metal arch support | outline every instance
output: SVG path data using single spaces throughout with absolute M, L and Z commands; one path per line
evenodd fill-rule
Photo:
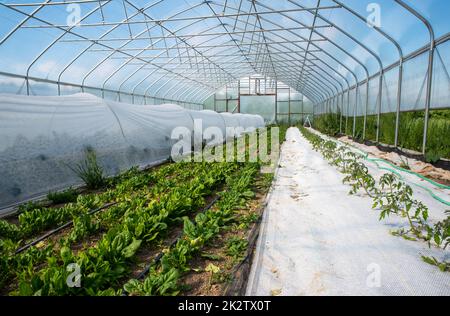
M 403 68 L 403 62 L 404 56 L 402 48 L 400 44 L 395 39 L 380 28 L 375 25 L 371 27 L 392 43 L 396 48 L 399 55 L 399 74 L 398 83 L 397 104 L 397 108 L 395 130 L 395 147 L 398 147 L 399 117 L 400 113 L 401 99 L 402 84 Z M 362 21 L 367 25 L 367 20 L 361 15 L 357 12 L 351 8 L 347 6 L 340 1 L 336 0 L 332 0 L 332 1 L 351 13 Z M 367 81 L 366 101 L 366 105 L 364 123 L 363 140 L 365 139 L 367 119 L 367 113 L 368 109 L 367 107 L 369 95 L 369 82 Z
M 357 60 L 356 59 L 356 58 L 341 48 L 337 45 L 335 45 L 339 48 L 344 51 L 344 53 L 348 55 L 357 62 L 362 65 L 364 65 L 362 63 Z M 289 33 L 293 35 L 306 41 L 307 40 L 303 37 L 291 31 L 287 30 Z M 276 26 L 281 27 L 280 25 L 270 20 L 269 20 L 262 18 L 261 19 Z M 287 40 L 287 39 L 280 35 L 275 33 L 273 33 L 274 36 Z M 307 27 L 306 25 L 298 21 L 292 19 L 293 21 L 303 26 L 303 27 Z M 335 59 L 337 62 L 348 70 L 350 70 L 346 66 Z M 299 53 L 291 50 L 289 53 L 292 53 L 300 56 Z M 316 45 L 313 45 L 320 50 L 320 51 L 325 52 L 324 50 Z M 303 51 L 305 50 L 294 43 L 293 45 L 297 46 L 298 47 Z M 292 18 L 288 16 L 286 16 L 286 17 L 291 19 Z M 328 41 L 329 39 L 324 36 Z M 319 59 L 321 59 L 316 56 L 315 57 Z M 284 45 L 279 45 L 282 46 L 286 46 Z M 330 54 L 327 55 L 331 56 Z M 324 61 L 321 62 L 325 63 Z M 357 81 L 356 79 L 355 84 Z M 311 51 L 310 54 L 312 54 Z
M 143 64 L 142 66 L 138 68 L 135 72 L 132 73 L 120 83 L 119 87 L 119 91 L 121 91 L 122 86 L 131 78 L 137 73 L 147 66 L 149 66 L 147 64 Z M 133 87 L 132 91 L 134 92 L 138 86 L 142 83 L 152 75 L 159 70 L 161 69 L 159 68 L 155 68 L 155 69 L 142 79 L 138 84 Z M 165 51 L 163 51 L 153 58 L 149 59 L 149 62 L 152 62 L 154 60 L 158 59 L 161 55 L 165 54 Z M 166 65 L 169 65 L 171 61 L 172 61 L 181 57 L 181 55 L 179 56 L 175 56 L 166 62 Z M 174 47 L 178 44 L 174 44 L 174 45 L 170 47 Z
M 422 154 L 425 155 L 426 151 L 428 132 L 429 119 L 431 103 L 432 86 L 433 72 L 434 62 L 435 40 L 435 34 L 432 26 L 430 22 L 422 15 L 410 6 L 401 0 L 395 0 L 396 2 L 412 14 L 422 22 L 426 27 L 429 33 L 430 39 L 430 45 L 428 65 L 428 72 L 426 92 L 425 111 L 425 116 L 423 137 Z
M 349 53 L 343 48 L 339 45 L 327 37 L 323 35 L 320 36 L 323 36 L 329 42 L 332 44 L 353 60 L 364 68 L 365 67 L 363 63 L 356 58 L 356 57 Z M 318 46 L 314 44 L 313 44 L 319 51 L 325 54 L 329 57 L 331 58 L 348 71 L 354 76 L 355 80 L 355 85 L 357 81 L 358 82 L 356 75 L 344 64 L 335 58 L 329 53 L 325 50 Z M 293 19 L 289 16 L 284 16 L 287 18 L 300 25 L 305 26 L 305 24 Z M 286 31 L 293 35 L 303 39 L 305 38 L 291 31 Z M 265 20 L 269 23 L 271 23 L 274 25 L 278 26 L 280 25 L 270 20 Z M 318 56 L 313 53 L 310 52 L 311 55 L 319 59 L 320 59 Z M 282 38 L 284 38 L 277 34 L 276 36 L 278 36 Z M 326 64 L 326 63 L 327 62 L 323 61 L 322 62 Z M 294 53 L 298 54 L 297 52 Z
M 96 41 L 92 41 L 91 44 L 75 56 L 61 71 L 58 76 L 58 93 L 60 96 L 60 83 L 62 75 L 63 75 L 68 68 L 80 58 L 91 48 L 96 44 L 97 40 Z M 102 34 L 98 39 L 102 39 L 109 34 L 119 27 L 120 26 L 119 24 L 114 26 Z M 146 10 L 164 1 L 165 0 L 160 0 L 147 6 L 142 9 Z M 141 13 L 139 12 L 135 12 L 135 13 L 123 20 L 122 22 L 126 22 L 138 15 Z
M 38 6 L 34 11 L 29 14 L 24 14 L 27 16 L 19 23 L 7 34 L 0 40 L 0 46 L 2 45 L 17 31 L 27 22 L 31 19 L 43 8 L 49 3 L 53 0 L 46 0 L 46 1 Z M 3 3 L 0 3 L 0 5 L 4 6 L 5 7 L 10 8 L 9 6 Z M 23 12 L 18 11 L 21 13 Z
M 168 75 L 166 74 L 165 74 L 155 81 L 146 89 L 145 94 L 147 94 L 150 88 L 160 80 L 166 76 L 164 75 Z M 211 38 L 213 39 L 210 39 L 206 41 L 202 42 L 205 43 L 209 41 L 213 40 L 216 38 Z M 175 57 L 178 58 L 178 57 L 179 56 Z
M 131 42 L 131 40 L 122 45 L 119 49 L 112 48 L 114 49 L 109 49 L 111 50 L 111 54 L 105 58 L 91 69 L 84 77 L 81 85 L 84 86 L 84 83 L 89 75 L 92 73 L 100 66 L 117 52 L 123 53 L 120 49 Z M 190 8 L 174 14 L 172 17 L 189 11 L 200 5 L 197 5 Z M 132 55 L 127 55 L 132 58 L 140 59 L 139 57 Z M 147 28 L 145 30 L 139 33 L 139 35 L 147 32 Z M 147 62 L 146 60 L 142 60 L 143 62 Z M 190 79 L 188 78 L 184 78 L 188 80 Z M 171 71 L 167 70 L 165 70 L 169 72 Z M 159 68 L 163 69 L 162 67 Z M 104 85 L 103 88 L 104 90 Z
M 203 53 L 198 51 L 195 47 L 190 44 L 182 37 L 176 35 L 176 32 L 178 32 L 199 22 L 197 21 L 184 26 L 178 29 L 179 30 L 172 31 L 168 29 L 160 23 L 159 24 L 161 27 L 165 29 L 175 37 L 188 46 L 201 56 L 206 60 L 210 62 L 214 67 L 219 69 L 228 75 L 232 77 L 233 75 L 229 73 L 219 65 L 213 62 L 208 58 L 203 55 Z M 129 1 L 127 0 L 123 0 L 125 1 L 132 6 L 137 10 L 140 10 L 136 6 Z M 144 11 L 142 11 L 142 14 L 148 18 L 153 19 Z M 188 11 L 193 9 L 196 7 L 201 5 L 201 3 L 188 9 Z M 182 14 L 186 11 L 184 11 L 178 14 Z
M 159 95 L 157 94 L 171 81 L 166 81 L 162 86 L 157 89 L 157 91 L 155 91 L 155 95 Z M 193 73 L 191 72 L 196 70 L 192 69 L 191 70 L 193 71 L 189 72 L 187 70 L 184 74 L 184 75 L 189 76 Z M 163 97 L 168 93 L 171 91 L 169 89 L 163 96 Z M 179 65 L 181 65 L 187 63 L 185 62 L 184 62 Z M 227 80 L 228 82 L 231 80 Z M 235 75 L 238 73 L 233 74 Z
M 203 101 L 204 95 L 207 95 L 211 93 L 210 91 L 203 89 L 199 89 L 201 88 L 197 87 L 197 91 L 195 92 L 191 91 L 186 91 L 182 94 L 184 94 L 187 92 L 187 96 L 197 100 L 198 99 L 200 104 L 201 103 L 204 104 L 204 99 Z
M 342 66 L 353 75 L 355 79 L 355 84 L 357 81 L 356 76 L 346 65 L 342 63 L 327 52 L 321 48 L 315 45 L 315 47 L 337 62 L 338 64 Z M 331 42 L 337 47 L 341 50 L 352 59 L 362 66 L 363 68 L 365 67 L 363 63 L 358 60 L 334 42 L 330 41 Z M 276 26 L 281 27 L 281 26 L 274 22 L 270 20 L 265 20 L 263 17 L 262 19 Z M 290 33 L 299 38 L 304 39 L 303 37 L 291 31 L 287 31 Z M 274 34 L 274 36 L 287 40 L 287 39 L 282 36 L 278 34 Z M 305 26 L 306 25 L 293 19 L 293 21 L 303 26 Z M 289 54 L 290 53 L 292 53 L 298 55 L 298 52 L 297 52 L 290 50 Z M 319 58 L 315 55 L 313 53 L 309 53 L 312 55 L 317 58 L 321 60 L 321 58 Z M 304 51 L 304 49 L 294 44 L 296 46 L 303 51 Z M 321 61 L 325 64 L 328 64 L 324 61 Z M 291 17 L 287 16 L 285 17 L 289 18 Z M 282 45 L 280 46 L 284 46 L 286 45 Z M 328 37 L 327 40 L 329 40 Z M 366 67 L 365 70 L 367 70 Z
M 368 71 L 364 64 L 351 54 L 348 52 L 338 44 L 331 40 L 327 37 L 325 35 L 319 34 L 321 36 L 325 38 L 332 44 L 345 54 L 348 56 L 357 63 L 365 70 L 367 79 L 369 76 Z M 355 84 L 357 84 L 358 80 L 356 76 L 347 66 L 343 64 L 335 58 L 329 53 L 320 47 L 316 46 L 318 45 L 313 44 L 314 46 L 331 58 L 336 61 L 346 69 L 353 75 L 355 80 Z M 301 25 L 303 26 L 307 26 L 299 21 L 292 19 L 290 16 L 282 14 L 282 15 L 296 23 Z M 282 27 L 270 20 L 266 20 L 270 23 L 279 27 Z M 301 38 L 303 38 L 302 37 L 290 31 L 287 31 L 290 33 Z M 350 102 L 349 98 L 347 102 Z M 316 55 L 309 53 L 314 56 Z
M 61 38 L 62 38 L 72 30 L 76 26 L 71 26 L 59 36 L 57 37 L 46 47 L 36 56 L 28 66 L 26 71 L 26 75 L 27 79 L 26 78 L 27 95 L 30 95 L 30 88 L 29 79 L 28 81 L 30 71 L 33 65 L 47 52 L 56 44 L 58 43 Z M 80 22 L 86 19 L 97 11 L 102 8 L 102 6 L 106 5 L 111 2 L 110 1 L 103 3 L 103 2 L 98 6 L 89 12 L 83 17 L 81 18 Z
M 102 89 L 104 89 L 106 84 L 111 78 L 132 61 L 139 57 L 139 55 L 145 52 L 145 49 L 143 49 L 132 58 L 128 60 L 125 62 L 109 75 L 104 81 L 102 85 Z M 177 30 L 178 31 L 179 31 L 185 28 L 189 27 L 198 22 L 194 22 Z M 169 71 L 163 67 L 159 69 L 164 70 L 168 73 L 172 73 L 174 72 Z M 109 58 L 115 53 L 113 51 L 105 60 L 105 61 L 110 59 Z M 143 30 L 140 34 L 146 33 L 147 31 L 148 30 Z M 155 44 L 151 43 L 147 48 L 149 48 Z M 122 47 L 128 44 L 131 40 L 130 41 L 123 45 Z M 163 40 L 159 40 L 155 43 L 162 41 Z M 176 43 L 173 47 L 178 45 Z M 182 75 L 178 74 L 179 76 L 183 77 Z M 197 82 L 201 84 L 203 83 L 199 82 Z M 173 58 L 176 59 L 176 57 Z
M 382 93 L 382 84 L 384 68 L 380 57 L 372 50 L 363 43 L 357 39 L 352 35 L 341 28 L 334 23 L 329 20 L 321 15 L 319 12 L 315 14 L 322 20 L 331 25 L 340 32 L 352 40 L 365 50 L 377 60 L 379 67 L 380 80 L 379 93 L 379 97 L 380 95 L 379 101 L 377 119 L 377 137 L 376 141 L 379 142 L 380 122 L 381 103 Z M 296 2 L 292 0 L 286 0 L 302 8 L 304 8 Z M 356 114 L 354 117 L 354 131 L 356 126 Z M 315 31 L 316 34 L 323 36 L 320 32 Z M 369 82 L 369 77 L 367 74 L 367 82 Z M 356 89 L 358 93 L 358 83 Z M 357 108 L 357 105 L 354 106 Z M 367 108 L 367 103 L 366 106 Z M 355 111 L 356 113 L 356 108 Z
M 137 88 L 140 85 L 152 75 L 159 69 L 155 69 L 155 70 L 151 72 L 146 76 L 134 87 L 132 91 L 134 92 Z M 144 94 L 147 95 L 148 90 L 157 82 L 155 81 L 145 90 Z M 213 39 L 210 39 L 201 43 L 205 43 Z M 175 57 L 170 60 L 172 60 L 178 58 L 178 56 L 175 56 Z M 168 61 L 167 63 L 168 65 L 170 61 Z M 216 37 L 212 38 L 215 39 Z M 163 54 L 164 52 L 160 53 Z M 216 28 L 215 26 L 214 28 Z
M 272 22 L 273 21 L 268 21 L 274 25 L 275 25 L 279 26 L 277 24 Z M 279 35 L 279 34 L 275 34 L 275 36 L 282 38 L 284 38 Z M 297 54 L 299 53 L 296 52 L 291 52 Z M 262 18 L 260 18 L 264 20 L 266 19 Z M 283 44 L 282 46 L 284 46 Z M 266 42 L 267 44 L 267 41 Z
M 307 44 L 312 47 L 311 51 L 306 49 L 307 58 L 302 58 L 303 66 L 288 62 L 288 58 L 284 57 L 280 61 L 292 66 L 294 72 L 302 68 L 300 78 L 296 77 L 291 71 L 286 71 L 277 64 L 276 57 L 275 48 L 281 47 L 281 51 L 288 52 L 285 45 L 278 45 L 272 46 L 269 42 L 269 37 L 273 37 L 281 30 L 274 30 L 271 32 L 265 28 L 263 31 L 261 21 L 267 20 L 271 23 L 270 19 L 264 19 L 265 16 L 276 13 L 280 16 L 290 17 L 285 13 L 304 11 L 314 14 L 314 18 L 319 18 L 327 22 L 320 13 L 324 7 L 320 7 L 320 3 L 313 8 L 307 8 L 299 6 L 299 1 L 287 0 L 291 3 L 297 5 L 295 9 L 279 10 L 271 9 L 265 12 L 259 11 L 256 7 L 257 0 L 247 0 L 252 6 L 255 12 L 251 9 L 247 12 L 241 12 L 241 9 L 243 0 L 241 0 L 236 14 L 228 14 L 225 12 L 231 8 L 228 1 L 224 8 L 223 15 L 215 14 L 216 10 L 212 10 L 213 14 L 206 17 L 208 19 L 216 19 L 221 23 L 216 27 L 224 27 L 226 33 L 222 33 L 224 37 L 228 35 L 233 39 L 239 18 L 246 16 L 248 17 L 253 16 L 255 21 L 248 23 L 249 29 L 244 31 L 244 36 L 247 31 L 253 37 L 257 31 L 261 31 L 263 36 L 256 37 L 255 41 L 246 38 L 240 45 L 238 41 L 233 42 L 235 47 L 241 52 L 240 57 L 246 60 L 250 69 L 256 70 L 280 81 L 285 82 L 291 86 L 302 87 L 303 90 L 308 89 L 320 94 L 329 104 L 338 102 L 340 95 L 343 103 L 345 92 L 343 91 L 342 80 L 335 78 L 335 73 L 347 83 L 347 89 L 350 94 L 350 89 L 348 80 L 349 76 L 342 70 L 337 71 L 330 66 L 336 62 L 341 65 L 336 59 L 332 59 L 327 47 L 322 48 L 316 45 L 310 38 Z M 203 72 L 195 73 L 190 69 L 183 66 L 181 55 L 185 55 L 183 51 L 183 54 L 177 54 L 180 58 L 180 67 L 176 72 L 171 72 L 171 67 L 166 67 L 166 65 L 175 65 L 172 59 L 159 68 L 159 63 L 155 63 L 154 67 L 158 68 L 165 72 L 168 77 L 180 78 L 182 85 L 176 89 L 168 90 L 159 89 L 158 92 L 163 91 L 163 98 L 173 95 L 181 101 L 179 94 L 182 86 L 189 86 L 189 82 L 194 86 L 198 87 L 195 82 L 201 83 L 201 86 L 206 85 L 211 85 L 203 88 L 205 92 L 201 96 L 208 93 L 212 88 L 224 83 L 229 82 L 240 73 L 237 69 L 229 67 L 224 60 L 217 59 L 213 56 L 204 58 L 211 58 L 210 62 L 218 65 L 218 67 L 208 68 L 203 67 Z M 90 47 L 78 54 L 82 57 L 92 46 L 97 45 L 103 47 L 112 52 L 112 56 L 116 54 L 123 54 L 117 57 L 128 56 L 128 62 L 131 63 L 135 60 L 139 63 L 144 62 L 142 69 L 145 69 L 145 63 L 149 63 L 148 57 L 143 56 L 140 58 L 128 53 L 128 49 L 118 50 L 112 47 L 90 39 L 78 34 L 65 26 L 60 26 L 47 22 L 43 19 L 35 16 L 35 13 L 43 8 L 47 5 L 52 5 L 51 0 L 48 0 L 42 3 L 34 3 L 20 5 L 38 6 L 37 10 L 30 10 L 30 13 L 19 10 L 12 4 L 9 6 L 3 3 L 1 5 L 20 13 L 27 17 L 22 21 L 0 41 L 0 46 L 17 31 L 21 28 L 31 28 L 46 27 L 56 29 L 62 31 L 63 35 L 56 38 L 52 43 L 66 42 L 65 40 L 61 40 L 65 34 L 71 34 L 82 39 L 79 41 L 91 41 Z M 421 14 L 417 12 L 402 0 L 394 1 L 411 13 L 425 24 L 430 34 L 430 48 L 426 96 L 425 113 L 426 117 L 424 126 L 423 153 L 426 153 L 426 148 L 429 118 L 429 114 L 431 106 L 431 93 L 433 74 L 434 49 L 437 43 L 434 36 L 434 32 L 432 26 Z M 397 103 L 396 134 L 395 145 L 398 145 L 398 138 L 399 118 L 401 107 L 401 93 L 403 61 L 403 53 L 400 45 L 384 31 L 376 27 L 373 28 L 393 43 L 397 47 L 400 56 L 398 64 L 399 68 Z M 186 22 L 190 20 L 202 20 L 197 17 L 193 16 L 161 19 L 152 21 L 144 18 L 144 21 L 131 20 L 130 17 L 121 22 L 115 22 L 103 24 L 83 23 L 83 26 L 102 26 L 113 25 L 113 29 L 121 25 L 130 25 L 136 23 L 154 23 L 156 27 L 159 22 L 163 23 L 171 21 L 181 21 Z M 378 95 L 377 138 L 379 141 L 380 125 L 380 116 L 384 84 L 384 70 L 382 63 L 380 67 Z M 355 16 L 361 19 L 362 17 L 349 6 L 342 3 L 342 0 L 333 0 L 338 6 L 330 6 L 327 8 L 338 8 L 342 10 L 346 10 Z M 121 94 L 122 87 L 134 76 L 140 72 L 137 71 L 131 74 L 127 73 L 127 79 L 122 82 L 119 91 L 106 89 L 104 84 L 102 91 L 112 91 Z M 366 80 L 367 89 L 366 98 L 366 106 L 364 128 L 364 135 L 365 137 L 366 119 L 368 111 L 367 107 L 369 96 L 369 83 L 371 82 L 368 77 Z M 58 93 L 60 94 L 61 75 L 79 58 L 77 57 L 62 70 L 58 78 Z M 236 17 L 233 30 L 225 24 L 221 22 L 232 16 Z M 359 82 L 356 77 L 356 73 L 352 73 L 356 83 L 355 92 L 356 94 L 360 93 L 360 89 L 364 81 Z M 31 19 L 35 19 L 45 24 L 44 26 L 36 25 L 29 26 L 24 24 Z M 324 37 L 319 30 L 320 28 L 311 26 L 311 33 L 317 34 L 329 42 L 332 41 Z M 32 67 L 42 55 L 34 59 L 27 72 L 26 80 L 28 86 L 29 72 Z M 199 5 L 204 5 L 210 7 L 218 4 L 211 1 L 202 1 Z M 142 10 L 135 6 L 129 0 L 122 0 L 127 2 L 137 10 L 136 15 L 142 14 Z M 336 47 L 347 55 L 350 55 L 346 50 L 338 45 L 340 43 L 332 43 Z M 301 56 L 301 51 L 296 49 L 288 56 Z M 333 23 L 328 27 L 332 27 L 342 33 L 342 29 Z M 183 35 L 173 33 L 168 30 L 174 37 L 182 40 Z M 351 30 L 346 36 L 351 39 L 355 40 L 352 34 L 355 34 Z M 242 48 L 250 42 L 250 47 L 248 53 Z M 224 71 L 230 73 L 226 76 L 219 70 L 222 65 Z M 107 5 L 109 1 L 98 2 L 100 6 Z M 359 63 L 357 58 L 351 58 L 364 68 L 364 63 Z M 134 97 L 137 86 L 133 88 L 131 95 Z M 247 73 L 252 70 L 246 68 L 241 73 Z M 317 96 L 310 98 L 313 101 L 318 100 Z M 331 90 L 333 95 L 331 99 L 328 95 Z M 285 31 L 290 32 L 287 28 L 280 27 Z M 170 82 L 162 83 L 167 87 Z M 189 92 L 181 94 L 191 96 Z M 191 5 L 187 12 L 195 6 Z M 225 52 L 225 46 L 220 50 Z M 192 81 L 195 77 L 199 81 Z M 218 49 L 220 49 L 221 44 L 218 44 Z M 313 50 L 318 49 L 318 54 Z M 305 67 L 307 62 L 310 67 Z M 290 33 L 294 34 L 291 28 Z M 293 45 L 300 46 L 293 42 Z M 379 66 L 381 61 L 378 58 Z M 241 61 L 236 62 L 242 65 Z M 392 69 L 393 66 L 385 69 Z M 53 3 L 57 5 L 63 3 Z M 325 56 L 319 56 L 323 53 Z M 255 56 L 252 60 L 251 56 Z M 146 82 L 144 80 L 139 83 Z M 62 83 L 70 85 L 70 83 Z M 338 93 L 342 90 L 342 94 Z M 199 66 L 203 64 L 196 64 Z

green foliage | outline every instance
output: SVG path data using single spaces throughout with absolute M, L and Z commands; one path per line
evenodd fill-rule
M 226 247 L 226 254 L 236 260 L 242 259 L 246 250 L 247 250 L 248 245 L 248 241 L 245 239 L 238 237 L 234 236 L 227 240 Z
M 248 229 L 247 228 L 252 224 L 257 222 L 260 217 L 256 212 L 251 212 L 248 214 L 244 215 L 239 218 L 240 228 Z
M 431 110 L 428 127 L 427 148 L 426 160 L 433 163 L 437 162 L 440 158 L 450 158 L 450 137 L 444 137 L 444 135 L 450 135 L 450 110 Z M 424 111 L 415 111 L 413 112 L 400 112 L 399 137 L 399 147 L 421 152 L 422 148 L 424 124 Z M 395 139 L 396 113 L 382 113 L 380 116 L 380 122 L 379 141 L 385 144 L 394 145 Z M 340 125 L 340 119 L 339 115 L 333 114 L 325 114 L 315 117 L 314 127 L 325 134 L 334 136 L 338 134 Z M 377 125 L 377 115 L 368 115 L 366 119 L 366 130 L 365 139 L 368 140 L 376 141 Z M 353 136 L 353 126 L 354 120 L 353 116 L 347 117 L 343 116 L 343 130 L 346 135 Z M 362 140 L 363 135 L 364 117 L 356 116 L 355 135 L 355 139 Z
M 22 258 L 22 262 L 12 261 L 5 256 L 0 256 L 0 266 L 9 272 L 4 281 L 16 274 L 18 281 L 18 289 L 11 294 L 18 295 L 120 295 L 121 291 L 115 291 L 111 286 L 117 285 L 129 272 L 129 268 L 142 244 L 150 244 L 160 242 L 170 226 L 184 218 L 184 236 L 161 258 L 161 266 L 152 270 L 144 282 L 132 281 L 128 282 L 124 289 L 133 295 L 176 295 L 180 289 L 177 283 L 181 273 L 187 270 L 189 261 L 227 225 L 236 219 L 235 210 L 255 195 L 249 188 L 260 167 L 260 163 L 222 163 L 187 163 L 169 164 L 149 173 L 130 170 L 108 181 L 108 188 L 105 192 L 78 196 L 76 201 L 59 208 L 48 208 L 42 207 L 26 210 L 19 218 L 20 223 L 19 230 L 28 236 L 73 219 L 74 225 L 69 234 L 61 239 L 58 247 L 32 248 L 13 258 Z M 198 215 L 191 221 L 185 217 L 205 205 L 205 197 L 220 185 L 225 183 L 228 188 L 214 208 Z M 83 239 L 101 229 L 105 232 L 94 246 L 81 248 L 75 252 L 71 250 L 72 243 Z M 82 280 L 81 288 L 67 286 L 66 281 L 71 272 L 66 269 L 70 263 L 76 263 L 81 268 Z M 11 241 L 9 245 L 2 240 L 4 252 L 9 254 L 15 251 L 17 244 Z M 95 214 L 89 212 L 100 207 L 111 201 L 118 202 L 113 206 Z
M 79 241 L 98 230 L 100 226 L 98 222 L 96 222 L 92 215 L 86 213 L 73 217 L 73 227 L 69 235 L 69 241 L 74 242 Z
M 427 241 L 431 245 L 432 240 L 436 245 L 445 249 L 450 243 L 450 216 L 444 220 L 434 225 L 428 224 L 429 211 L 428 207 L 418 200 L 413 199 L 413 191 L 411 187 L 403 182 L 393 173 L 384 174 L 380 179 L 378 185 L 373 177 L 369 174 L 368 169 L 360 160 L 363 158 L 361 155 L 353 153 L 348 146 L 338 146 L 330 144 L 330 141 L 326 141 L 319 136 L 304 128 L 301 128 L 304 137 L 310 141 L 314 149 L 321 152 L 326 159 L 333 165 L 338 167 L 340 171 L 346 175 L 343 181 L 351 185 L 352 188 L 349 194 L 355 194 L 362 189 L 374 200 L 373 209 L 378 209 L 380 212 L 380 220 L 392 215 L 396 215 L 407 219 L 409 226 L 407 230 L 403 228 L 392 233 L 393 235 L 402 237 L 408 240 L 414 240 L 421 239 Z M 424 261 L 437 266 L 444 271 L 448 271 L 448 263 L 439 263 L 436 259 L 423 257 Z M 450 210 L 446 213 L 450 215 Z
M 68 189 L 60 192 L 49 192 L 47 195 L 47 199 L 51 201 L 55 204 L 61 204 L 65 203 L 76 202 L 77 201 L 78 193 L 77 191 L 71 188 Z
M 25 212 L 31 211 L 37 209 L 39 209 L 43 206 L 37 202 L 31 202 L 33 201 L 29 202 L 19 205 L 18 210 L 18 212 L 19 214 Z
M 438 162 L 441 158 L 441 153 L 433 149 L 432 150 L 428 150 L 425 154 L 425 161 L 433 164 Z
M 412 199 L 413 192 L 412 188 L 401 181 L 399 181 L 397 177 L 392 174 L 386 174 L 381 177 L 380 182 L 382 193 L 377 195 L 374 199 L 374 203 L 373 208 L 380 207 L 381 211 L 380 215 L 380 219 L 383 219 L 391 214 L 395 214 L 402 217 L 407 218 L 410 227 L 408 231 L 418 238 L 427 239 L 423 234 L 425 231 L 429 231 L 431 228 L 427 225 L 428 215 L 428 209 L 422 202 Z M 399 235 L 404 235 L 403 233 Z
M 314 126 L 319 130 L 328 135 L 330 135 L 334 136 L 339 134 L 340 130 L 340 114 L 323 114 L 325 115 L 316 116 L 314 119 Z
M 257 164 L 246 164 L 237 176 L 233 174 L 228 176 L 226 181 L 227 185 L 227 190 L 221 195 L 221 199 L 216 204 L 215 209 L 210 209 L 202 213 L 197 215 L 194 221 L 184 218 L 184 222 L 183 237 L 173 247 L 166 251 L 161 260 L 161 265 L 160 269 L 153 269 L 142 283 L 133 279 L 124 287 L 125 291 L 131 294 L 140 295 L 165 295 L 158 287 L 164 280 L 170 289 L 169 293 L 178 293 L 179 289 L 178 281 L 179 275 L 174 272 L 181 273 L 190 270 L 188 263 L 192 258 L 194 254 L 199 253 L 202 248 L 211 240 L 220 233 L 220 230 L 226 226 L 233 218 L 233 210 L 241 204 L 245 199 L 243 193 L 248 192 L 251 183 L 257 171 Z M 230 254 L 237 255 L 241 252 L 244 246 L 244 241 L 230 243 Z M 210 271 L 213 275 L 218 275 L 217 269 L 213 269 Z
M 435 258 L 433 257 L 422 256 L 422 260 L 427 263 L 431 265 L 433 265 L 439 268 L 440 271 L 445 272 L 450 272 L 450 262 L 444 262 L 446 261 L 441 262 Z
M 89 149 L 85 151 L 85 160 L 71 168 L 84 182 L 89 189 L 98 189 L 102 187 L 106 184 L 106 180 L 103 174 L 103 170 L 101 166 L 97 163 L 97 157 L 95 151 Z
M 445 250 L 450 244 L 450 210 L 449 210 L 445 213 L 448 215 L 447 218 L 439 222 L 435 225 L 433 230 L 429 231 L 429 239 L 432 239 L 437 245 L 443 247 Z
M 177 269 L 171 269 L 167 272 L 159 273 L 155 270 L 151 270 L 148 277 L 143 282 L 133 279 L 127 282 L 124 286 L 124 290 L 131 295 L 134 296 L 138 295 L 143 296 L 173 296 L 178 295 L 179 291 L 177 283 L 179 277 L 179 273 Z
M 60 208 L 43 208 L 35 209 L 31 211 L 25 212 L 19 215 L 20 229 L 25 236 L 29 236 L 35 233 L 40 232 L 52 227 L 61 225 L 66 223 L 76 215 L 80 214 L 86 210 L 86 209 L 70 203 Z
M 0 219 L 0 238 L 17 239 L 20 237 L 20 232 L 19 228 L 15 225 L 8 222 Z

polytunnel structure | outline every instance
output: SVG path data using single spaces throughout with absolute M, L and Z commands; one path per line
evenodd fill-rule
M 0 0 L 0 294 L 5 295 L 83 296 L 236 295 L 266 296 L 303 295 L 450 295 L 450 218 L 450 43 L 449 0 L 277 0 Z M 81 270 L 76 286 L 69 282 L 69 262 Z

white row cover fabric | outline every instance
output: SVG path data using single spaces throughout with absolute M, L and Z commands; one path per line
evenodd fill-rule
M 427 264 L 421 259 L 422 255 L 436 258 L 441 261 L 448 260 L 450 251 L 428 246 L 424 241 L 411 241 L 390 235 L 390 231 L 409 227 L 406 219 L 394 216 L 379 221 L 379 212 L 372 209 L 373 199 L 364 194 L 349 195 L 350 187 L 342 183 L 343 175 L 323 158 L 321 154 L 313 150 L 311 145 L 295 127 L 287 130 L 286 141 L 281 148 L 281 155 L 273 188 L 267 202 L 247 288 L 246 295 L 255 296 L 282 295 L 286 296 L 349 295 L 354 296 L 379 295 L 383 296 L 402 295 L 426 296 L 431 295 L 450 296 L 450 274 L 440 271 L 437 267 Z M 429 222 L 433 224 L 443 219 L 446 206 L 435 200 L 424 190 L 414 187 L 414 197 L 429 207 Z M 381 175 L 387 172 L 368 163 L 369 172 L 378 180 Z
M 212 111 L 199 111 L 187 110 L 177 105 L 170 104 L 156 105 L 137 105 L 121 103 L 105 100 L 89 94 L 78 94 L 67 96 L 43 97 L 0 94 L 0 209 L 43 195 L 51 191 L 83 184 L 71 168 L 83 161 L 87 148 L 95 151 L 98 161 L 107 175 L 114 175 L 135 166 L 145 166 L 169 157 L 172 145 L 178 140 L 171 140 L 172 129 L 182 126 L 194 131 L 194 119 L 201 119 L 203 127 L 218 126 L 225 136 L 226 127 L 235 127 L 235 120 L 223 118 L 239 116 L 239 124 L 247 129 L 263 127 L 264 123 L 261 118 L 257 118 L 253 115 L 221 115 Z

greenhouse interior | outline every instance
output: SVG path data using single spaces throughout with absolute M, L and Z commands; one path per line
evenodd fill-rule
M 100 0 L 0 0 L 0 296 L 104 296 L 267 297 L 271 300 L 286 296 L 450 296 L 450 1 L 440 0 Z M 271 308 L 255 301 L 252 308 L 262 311 Z

